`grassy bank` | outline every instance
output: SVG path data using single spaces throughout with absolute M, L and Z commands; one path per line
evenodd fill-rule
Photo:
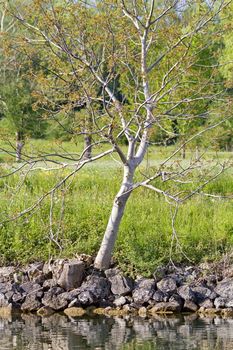
M 173 207 L 161 197 L 147 189 L 138 189 L 132 195 L 128 203 L 116 247 L 114 256 L 127 272 L 137 271 L 148 275 L 159 265 L 168 262 L 171 257 L 176 262 L 186 261 L 189 259 L 193 262 L 216 259 L 231 249 L 233 241 L 233 201 L 216 199 L 210 197 L 196 196 L 179 207 L 175 224 L 177 238 L 173 235 L 171 222 Z M 35 260 L 45 260 L 51 257 L 65 256 L 69 257 L 80 253 L 95 254 L 100 244 L 114 197 L 118 189 L 121 177 L 121 169 L 109 166 L 94 166 L 85 168 L 78 176 L 70 180 L 62 190 L 45 199 L 43 205 L 38 206 L 34 211 L 16 221 L 6 222 L 0 229 L 0 253 L 1 263 L 23 263 Z M 9 216 L 13 216 L 33 204 L 39 197 L 53 186 L 65 173 L 39 171 L 30 173 L 24 178 L 17 175 L 0 180 L 1 195 L 0 200 L 1 211 L 0 221 L 4 220 Z M 210 193 L 228 194 L 233 192 L 233 175 L 228 173 L 207 186 L 206 191 Z

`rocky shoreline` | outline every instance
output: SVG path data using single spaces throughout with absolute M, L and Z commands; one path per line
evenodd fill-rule
M 29 312 L 36 313 L 41 316 L 48 316 L 56 312 L 63 312 L 69 316 L 81 316 L 90 311 L 95 314 L 105 314 L 110 316 L 131 314 L 145 317 L 159 314 L 196 313 L 207 315 L 233 316 L 233 267 L 229 266 L 227 268 L 221 264 L 203 264 L 199 266 L 188 266 L 176 267 L 172 266 L 162 267 L 156 270 L 152 279 L 139 276 L 135 279 L 126 276 L 116 267 L 103 271 L 98 271 L 93 268 L 91 256 L 82 255 L 75 259 L 60 259 L 44 263 L 35 263 L 19 268 L 14 266 L 0 267 L 0 315 L 11 313 L 16 311 L 25 313 Z

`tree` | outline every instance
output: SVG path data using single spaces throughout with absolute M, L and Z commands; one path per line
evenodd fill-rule
M 16 145 L 15 147 L 16 161 L 21 161 L 22 157 L 22 150 L 25 143 L 25 139 L 27 135 L 38 137 L 42 135 L 44 130 L 45 124 L 42 119 L 40 110 L 35 111 L 32 105 L 36 102 L 32 95 L 33 89 L 33 80 L 30 76 L 31 63 L 29 63 L 21 53 L 17 51 L 11 40 L 12 36 L 19 34 L 15 19 L 9 16 L 7 9 L 7 5 L 6 1 L 0 5 L 0 10 L 1 34 L 3 38 L 3 42 L 2 49 L 0 53 L 1 69 L 0 93 L 2 109 L 2 117 L 5 117 L 9 123 L 9 133 L 15 132 Z
M 170 162 L 184 146 L 207 131 L 221 124 L 223 120 L 205 125 L 197 132 L 191 135 L 151 174 L 145 174 L 139 181 L 135 179 L 135 175 L 147 152 L 154 128 L 159 128 L 167 132 L 172 125 L 203 118 L 203 109 L 207 101 L 218 101 L 221 93 L 212 88 L 219 83 L 213 74 L 195 74 L 195 66 L 200 60 L 199 55 L 207 44 L 204 39 L 208 34 L 211 26 L 212 35 L 217 35 L 219 28 L 215 25 L 217 16 L 228 4 L 226 0 L 208 2 L 204 5 L 202 1 L 184 2 L 170 0 L 163 2 L 154 0 L 133 2 L 120 0 L 112 1 L 105 0 L 85 2 L 69 1 L 52 2 L 40 0 L 23 7 L 12 4 L 12 11 L 24 28 L 28 30 L 26 42 L 23 47 L 25 51 L 34 49 L 47 52 L 46 66 L 52 73 L 53 78 L 46 79 L 43 84 L 48 88 L 39 91 L 41 102 L 47 102 L 48 109 L 52 113 L 60 96 L 67 98 L 63 110 L 70 111 L 76 104 L 88 103 L 92 116 L 91 130 L 82 131 L 83 125 L 83 118 L 77 119 L 77 134 L 91 134 L 93 138 L 93 147 L 100 143 L 106 143 L 110 148 L 84 160 L 84 152 L 74 164 L 75 168 L 46 195 L 56 190 L 71 176 L 75 174 L 86 164 L 113 153 L 117 153 L 122 166 L 122 182 L 114 201 L 102 243 L 95 260 L 95 267 L 101 269 L 109 268 L 113 249 L 127 202 L 132 192 L 141 185 L 177 203 L 184 202 L 211 180 L 202 179 L 196 190 L 192 189 L 190 193 L 171 193 L 168 189 L 164 190 L 164 182 L 182 179 L 197 167 L 196 161 L 192 161 L 186 166 L 172 168 Z M 57 98 L 49 96 L 51 83 L 53 87 L 59 81 L 56 93 Z M 214 178 L 224 170 L 224 164 L 216 174 L 209 174 L 209 178 Z M 127 152 L 121 145 L 123 138 L 127 140 Z M 199 113 L 196 107 L 204 100 L 204 106 Z M 34 206 L 22 212 L 26 215 Z M 120 84 L 120 98 L 116 83 Z M 41 203 L 45 195 L 34 204 Z M 203 65 L 202 72 L 210 67 Z M 161 183 L 155 185 L 154 180 Z M 73 92 L 70 86 L 75 86 Z M 174 134 L 174 127 L 170 134 Z

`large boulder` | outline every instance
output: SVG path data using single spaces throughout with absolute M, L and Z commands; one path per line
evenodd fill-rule
M 192 287 L 192 291 L 194 292 L 195 296 L 196 303 L 198 303 L 200 305 L 203 301 L 207 299 L 214 300 L 217 296 L 217 294 L 212 290 L 206 287 L 202 286 L 195 286 L 197 287 Z
M 152 303 L 157 303 L 161 302 L 168 301 L 169 297 L 167 294 L 165 294 L 162 292 L 158 290 L 154 292 L 151 299 Z
M 28 281 L 30 282 L 26 282 L 20 285 L 21 288 L 23 292 L 28 293 L 32 292 L 33 291 L 41 291 L 43 289 L 40 284 L 32 282 L 33 281 Z
M 153 279 L 148 279 L 142 278 L 138 280 L 137 280 L 135 284 L 135 288 L 133 290 L 132 295 L 134 303 L 142 305 L 145 303 L 149 303 L 148 302 L 152 297 L 155 291 L 155 280 Z
M 121 275 L 118 269 L 108 269 L 110 270 L 106 270 L 105 273 L 106 276 L 110 282 L 111 286 L 111 292 L 115 295 L 124 296 L 128 294 L 132 291 L 133 287 L 133 281 L 131 278 L 127 277 Z
M 89 306 L 94 305 L 98 305 L 101 303 L 103 303 L 108 300 L 109 296 L 111 296 L 110 283 L 107 278 L 104 277 L 98 274 L 94 274 L 89 276 L 88 276 L 86 280 L 82 283 L 81 287 L 75 290 L 74 292 L 75 292 L 72 299 L 75 299 L 75 305 L 81 305 L 86 307 Z M 74 294 L 71 292 L 69 294 L 69 298 L 71 297 L 71 293 Z
M 184 286 L 179 287 L 177 291 L 178 295 L 179 295 L 186 301 L 195 301 L 195 295 L 194 291 L 189 287 L 191 286 L 186 285 L 182 285 Z
M 7 300 L 8 303 L 12 303 L 12 306 L 16 308 L 18 308 L 20 305 L 24 300 L 26 295 L 20 286 L 16 283 L 13 283 L 8 282 L 4 283 L 1 283 L 0 290 L 0 294 L 3 295 L 5 300 Z
M 177 288 L 177 283 L 175 279 L 170 277 L 165 277 L 167 278 L 164 278 L 160 281 L 157 284 L 158 291 L 159 290 L 163 292 L 163 293 L 167 293 L 167 294 L 171 295 L 176 292 Z
M 65 309 L 68 305 L 68 293 L 63 291 L 65 290 L 59 287 L 55 287 L 53 288 L 52 288 L 48 291 L 44 293 L 44 296 L 42 300 L 43 305 L 51 308 L 58 311 L 61 310 Z
M 38 292 L 32 292 L 26 296 L 25 300 L 21 306 L 21 310 L 24 311 L 35 311 L 41 308 L 42 304 L 40 299 L 38 298 L 37 293 Z
M 85 267 L 85 263 L 82 261 L 72 261 L 64 264 L 63 267 L 61 274 L 57 281 L 57 284 L 66 290 L 69 290 L 80 287 L 81 284 L 83 279 Z
M 218 283 L 218 284 L 215 289 L 215 291 L 220 297 L 225 298 L 230 300 L 233 299 L 233 278 L 227 278 Z

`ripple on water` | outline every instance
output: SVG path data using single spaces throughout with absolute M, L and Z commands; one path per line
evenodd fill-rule
M 138 317 L 132 318 L 128 317 L 122 318 L 117 317 L 113 318 L 101 316 L 72 318 L 64 315 L 55 314 L 49 317 L 42 318 L 35 315 L 24 314 L 20 316 L 14 315 L 10 317 L 0 318 L 0 350 L 76 350 L 97 349 L 116 350 L 114 349 L 131 350 L 135 349 L 146 350 L 152 349 L 161 350 L 233 350 L 233 319 L 224 319 L 219 317 L 211 318 L 199 318 L 195 315 L 180 316 L 179 318 L 158 316 L 148 319 Z

